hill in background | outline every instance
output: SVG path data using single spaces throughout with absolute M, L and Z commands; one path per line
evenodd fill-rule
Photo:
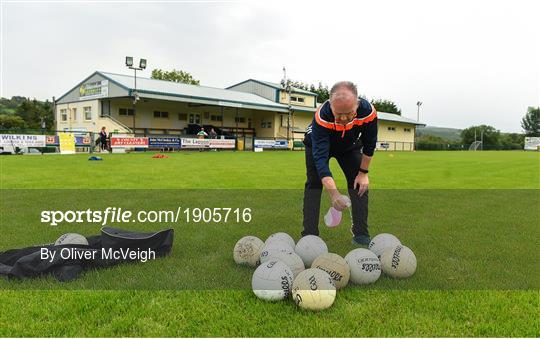
M 420 136 L 425 136 L 429 135 L 439 137 L 449 141 L 454 141 L 456 142 L 461 141 L 461 129 L 449 128 L 430 126 L 424 127 L 417 127 L 417 134 L 420 138 Z

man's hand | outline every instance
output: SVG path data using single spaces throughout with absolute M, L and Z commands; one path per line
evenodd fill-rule
M 332 205 L 336 210 L 342 211 L 350 206 L 350 200 L 347 196 L 341 195 L 336 186 L 334 181 L 332 177 L 322 177 L 322 183 L 325 188 L 329 194 L 331 199 Z
M 365 193 L 368 188 L 369 184 L 369 181 L 368 174 L 366 173 L 359 172 L 354 181 L 354 182 L 353 186 L 355 190 L 358 190 L 358 195 L 361 196 Z
M 349 198 L 349 197 L 339 194 L 341 195 L 336 196 L 332 196 L 332 205 L 336 210 L 341 211 L 342 211 L 351 206 L 351 202 Z

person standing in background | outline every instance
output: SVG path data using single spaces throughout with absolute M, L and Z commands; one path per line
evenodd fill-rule
M 99 137 L 100 151 L 108 151 L 107 142 L 107 135 L 106 128 L 104 125 L 99 133 Z
M 208 134 L 205 132 L 204 127 L 201 127 L 201 129 L 197 134 L 197 138 L 201 140 L 204 140 L 207 136 L 208 138 Z M 202 142 L 201 143 L 201 148 L 199 150 L 201 153 L 204 149 L 204 146 Z

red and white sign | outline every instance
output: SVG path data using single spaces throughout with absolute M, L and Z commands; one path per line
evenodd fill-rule
M 232 149 L 236 148 L 235 147 L 235 140 L 233 139 L 210 139 L 210 148 Z
M 149 142 L 149 141 L 147 137 L 118 137 L 112 136 L 111 139 L 111 147 L 114 148 L 125 148 L 129 147 L 144 148 L 148 148 Z

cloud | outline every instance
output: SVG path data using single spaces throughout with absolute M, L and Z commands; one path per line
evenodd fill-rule
M 407 117 L 416 118 L 416 101 L 423 101 L 421 120 L 431 125 L 465 127 L 479 123 L 489 124 L 504 131 L 520 131 L 519 121 L 530 105 L 540 105 L 539 60 L 540 25 L 535 15 L 539 8 L 535 1 L 383 1 L 374 2 L 362 1 L 278 1 L 142 3 L 2 3 L 2 96 L 22 95 L 43 99 L 61 95 L 95 70 L 130 74 L 123 64 L 125 55 L 148 59 L 149 69 L 141 74 L 148 77 L 152 68 L 187 70 L 208 86 L 223 87 L 251 78 L 278 82 L 282 76 L 282 67 L 286 65 L 289 77 L 305 82 L 329 84 L 342 79 L 353 80 L 367 97 L 393 99 Z

